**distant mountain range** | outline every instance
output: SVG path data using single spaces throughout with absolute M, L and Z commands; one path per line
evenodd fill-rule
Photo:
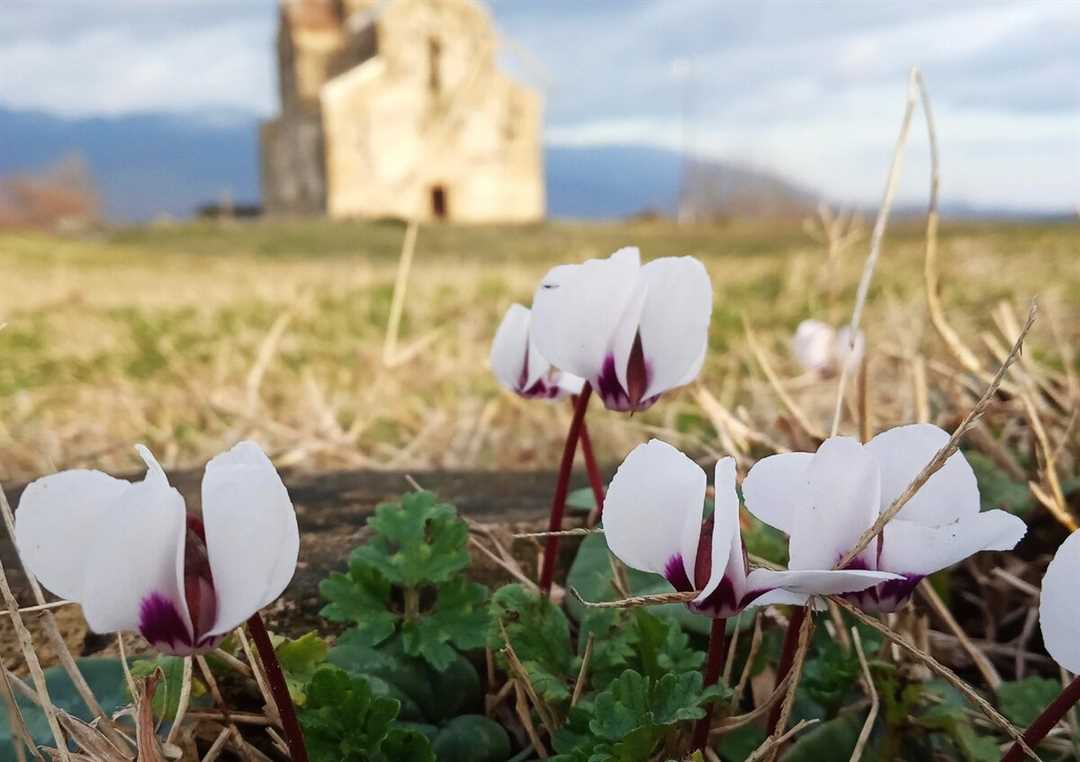
M 257 203 L 259 196 L 257 122 L 252 119 L 234 119 L 217 124 L 203 124 L 165 114 L 67 120 L 38 112 L 0 110 L 0 176 L 37 171 L 74 153 L 84 158 L 102 195 L 107 218 L 119 222 L 141 221 L 164 215 L 189 216 L 198 206 L 228 197 L 236 203 Z M 644 212 L 674 213 L 678 200 L 684 162 L 678 153 L 660 148 L 629 146 L 572 147 L 546 146 L 544 155 L 550 216 L 593 219 L 621 217 Z M 796 204 L 810 204 L 820 195 L 771 174 L 719 162 L 701 162 L 693 170 L 694 183 L 706 203 L 743 210 L 748 194 L 764 194 Z M 944 212 L 963 217 L 1020 216 L 959 205 Z

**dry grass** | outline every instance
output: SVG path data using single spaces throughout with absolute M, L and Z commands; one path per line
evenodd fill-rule
M 12 482 L 69 466 L 92 466 L 121 471 L 138 468 L 130 443 L 145 440 L 169 466 L 197 464 L 240 437 L 256 437 L 275 453 L 278 463 L 316 469 L 344 467 L 550 467 L 556 460 L 570 411 L 518 400 L 498 389 L 486 365 L 489 342 L 502 311 L 513 300 L 528 302 L 537 278 L 553 263 L 605 255 L 621 244 L 637 243 L 646 258 L 691 252 L 706 261 L 716 289 L 712 350 L 700 382 L 733 421 L 706 414 L 687 390 L 633 419 L 596 411 L 589 421 L 603 461 L 614 461 L 655 431 L 702 455 L 720 452 L 740 422 L 761 439 L 738 450 L 799 444 L 798 426 L 777 413 L 776 388 L 765 380 L 742 332 L 741 317 L 747 316 L 784 390 L 817 429 L 827 429 L 836 382 L 800 377 L 785 348 L 797 321 L 813 314 L 837 324 L 847 319 L 866 243 L 848 234 L 840 246 L 819 243 L 797 226 L 678 228 L 667 224 L 587 225 L 556 224 L 524 229 L 421 228 L 393 367 L 383 366 L 383 347 L 403 229 L 398 225 L 294 222 L 240 226 L 193 225 L 119 232 L 95 240 L 5 235 L 0 240 L 0 385 L 0 479 Z M 1032 336 L 1027 361 L 1061 382 L 1065 398 L 1077 370 L 1066 349 L 1080 339 L 1080 232 L 1074 224 L 945 226 L 938 255 L 945 310 L 971 348 L 993 366 L 996 352 L 1013 341 L 1000 315 L 1025 312 L 1028 301 L 1038 295 L 1045 320 Z M 950 361 L 926 317 L 921 228 L 902 225 L 887 238 L 865 321 L 871 348 L 868 407 L 877 427 L 916 419 L 927 404 L 931 418 L 948 420 L 973 382 Z M 929 398 L 921 405 L 915 365 L 925 365 Z M 1057 464 L 1074 468 L 1073 454 L 1065 451 Z M 1068 418 L 1068 411 L 1045 410 L 1053 418 Z M 850 415 L 841 429 L 854 430 Z
M 1076 432 L 1080 394 L 1075 346 L 1080 336 L 1080 232 L 1075 225 L 946 227 L 935 247 L 926 245 L 921 225 L 902 225 L 886 238 L 863 322 L 871 354 L 837 408 L 837 379 L 800 375 L 785 347 L 797 321 L 812 315 L 838 325 L 848 317 L 867 246 L 859 228 L 824 213 L 807 228 L 679 228 L 662 223 L 592 226 L 564 224 L 517 230 L 428 228 L 419 231 L 406 291 L 394 292 L 404 228 L 389 224 L 269 223 L 250 226 L 193 225 L 121 232 L 95 240 L 11 235 L 0 239 L 0 370 L 0 481 L 17 481 L 65 467 L 94 466 L 113 471 L 137 470 L 130 443 L 147 441 L 167 466 L 195 465 L 242 436 L 259 438 L 280 464 L 312 469 L 347 467 L 551 467 L 558 455 L 570 410 L 516 399 L 498 388 L 485 364 L 491 335 L 510 301 L 527 301 L 538 278 L 550 264 L 606 254 L 621 244 L 638 243 L 647 257 L 689 253 L 704 259 L 717 293 L 709 359 L 699 382 L 637 417 L 594 412 L 589 424 L 604 461 L 614 461 L 653 433 L 701 455 L 734 454 L 743 467 L 773 450 L 814 448 L 839 409 L 840 431 L 863 436 L 896 423 L 931 419 L 953 430 L 983 392 L 988 371 L 1000 365 L 1022 331 L 1020 316 L 1037 296 L 1042 319 L 998 393 L 992 395 L 965 446 L 1034 497 L 1058 523 L 1074 526 L 1080 444 Z M 997 629 L 1016 626 L 987 612 L 987 600 L 1019 615 L 1032 611 L 1031 585 L 1044 565 L 1012 559 L 996 578 L 968 562 L 975 590 L 958 593 L 965 603 L 983 607 L 985 630 L 977 641 L 946 616 L 952 635 L 900 620 L 887 637 L 953 682 L 1009 734 L 1016 731 L 945 664 L 986 663 L 1005 648 L 1019 678 L 1031 658 L 1028 627 L 1012 643 Z M 169 740 L 194 754 L 197 727 L 212 759 L 227 744 L 254 754 L 238 727 L 200 719 Z M 127 742 L 105 747 L 109 724 L 83 728 L 61 712 L 56 721 L 83 749 L 110 748 L 118 759 L 131 755 Z M 31 698 L 43 691 L 1 670 L 6 685 Z M 21 629 L 20 652 L 35 677 L 31 632 Z M 519 713 L 537 745 L 524 692 L 518 692 Z M 774 689 L 788 711 L 797 678 Z M 757 750 L 771 755 L 802 723 Z M 142 731 L 149 727 L 148 703 L 135 701 Z M 149 734 L 139 734 L 140 757 L 152 758 Z M 928 287 L 942 299 L 927 305 Z M 256 664 L 236 663 L 248 675 Z

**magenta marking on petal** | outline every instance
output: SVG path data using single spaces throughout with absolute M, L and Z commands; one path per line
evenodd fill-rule
M 605 357 L 600 375 L 593 382 L 596 391 L 602 400 L 606 408 L 619 412 L 639 412 L 648 409 L 660 398 L 659 394 L 643 399 L 634 404 L 631 400 L 628 393 L 619 381 L 615 368 L 614 356 L 609 354 Z M 646 374 L 651 378 L 651 371 L 646 368 Z
M 733 615 L 742 609 L 746 604 L 737 599 L 734 584 L 726 575 L 720 582 L 714 591 L 707 596 L 702 602 L 688 604 L 692 611 L 718 618 L 725 618 Z M 751 598 L 755 597 L 763 593 L 756 593 Z
M 910 598 L 918 584 L 924 579 L 925 575 L 917 574 L 902 574 L 902 579 L 896 580 L 889 580 L 879 584 L 874 589 L 877 607 L 878 611 L 888 613 L 894 611 Z
M 607 408 L 618 411 L 627 411 L 631 409 L 627 393 L 619 381 L 615 368 L 614 356 L 610 354 L 605 357 L 600 375 L 595 382 L 596 390 Z
M 159 593 L 151 593 L 140 603 L 140 632 L 147 641 L 158 647 L 166 646 L 171 649 L 177 650 L 190 649 L 192 644 L 192 635 L 173 601 Z
M 669 559 L 665 565 L 664 577 L 673 585 L 678 592 L 689 592 L 694 589 L 686 573 L 682 554 L 676 553 Z
M 548 379 L 540 378 L 531 387 L 523 388 L 520 384 L 517 390 L 518 395 L 527 399 L 555 399 L 562 391 L 558 385 L 553 382 L 549 383 Z

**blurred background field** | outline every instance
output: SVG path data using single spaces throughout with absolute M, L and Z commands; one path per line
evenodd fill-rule
M 692 253 L 706 261 L 715 289 L 712 348 L 699 383 L 641 416 L 598 413 L 590 419 L 601 460 L 613 463 L 635 443 L 657 433 L 700 455 L 721 453 L 715 407 L 701 397 L 702 389 L 729 414 L 761 438 L 762 447 L 791 441 L 784 412 L 747 343 L 742 316 L 747 317 L 770 364 L 814 424 L 827 429 L 836 382 L 800 376 L 787 346 L 797 321 L 812 316 L 838 324 L 847 320 L 867 248 L 867 229 L 858 221 L 836 226 L 831 247 L 821 216 L 802 221 L 679 226 L 666 220 L 611 223 L 555 222 L 522 227 L 420 226 L 395 350 L 384 350 L 405 226 L 391 222 L 269 221 L 253 223 L 199 222 L 138 227 L 74 237 L 22 232 L 0 234 L 0 239 L 0 452 L 0 479 L 10 482 L 77 465 L 124 472 L 138 469 L 131 442 L 146 441 L 168 467 L 197 465 L 241 436 L 258 438 L 281 464 L 307 470 L 341 468 L 529 468 L 554 466 L 570 407 L 523 402 L 498 388 L 486 364 L 490 341 L 503 311 L 513 300 L 528 304 L 538 279 L 551 264 L 605 255 L 622 245 L 639 245 L 645 258 Z M 1005 303 L 1020 319 L 1037 295 L 1044 317 L 1031 340 L 1028 356 L 1074 379 L 1080 326 L 1080 228 L 1074 223 L 989 223 L 946 224 L 939 254 L 945 308 L 966 343 L 990 361 L 1009 342 Z M 917 418 L 912 361 L 919 354 L 930 377 L 929 411 L 935 420 L 950 420 L 951 391 L 967 382 L 951 362 L 937 362 L 943 351 L 926 318 L 923 225 L 916 219 L 901 222 L 888 234 L 865 320 L 870 349 L 868 386 L 879 426 Z

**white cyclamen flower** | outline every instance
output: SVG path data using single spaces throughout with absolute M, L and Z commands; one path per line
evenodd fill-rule
M 912 424 L 884 431 L 865 445 L 850 437 L 828 438 L 815 453 L 785 453 L 764 458 L 752 467 L 742 487 L 747 507 L 757 518 L 789 535 L 790 569 L 828 569 L 837 563 L 948 441 L 948 433 L 931 424 Z M 974 471 L 959 451 L 913 496 L 884 528 L 883 534 L 854 559 L 849 568 L 889 571 L 902 576 L 901 580 L 889 582 L 854 596 L 866 610 L 891 611 L 906 601 L 920 580 L 981 550 L 1011 550 L 1025 534 L 1027 526 L 1019 518 L 1003 510 L 980 511 L 980 496 Z
M 555 399 L 580 393 L 584 382 L 582 378 L 560 371 L 552 366 L 538 350 L 530 331 L 531 313 L 529 309 L 519 304 L 512 304 L 499 326 L 493 341 L 490 356 L 490 362 L 493 372 L 501 384 L 522 397 L 529 398 Z
M 541 354 L 558 367 L 590 382 L 609 410 L 630 411 L 647 409 L 665 391 L 687 384 L 697 376 L 704 362 L 712 303 L 712 288 L 703 263 L 692 257 L 659 258 L 641 266 L 638 248 L 623 248 L 606 259 L 556 267 L 545 276 L 534 297 L 532 331 Z
M 1077 594 L 1078 583 L 1080 579 L 1080 530 L 1070 535 L 1059 547 L 1043 578 L 1039 610 L 1040 622 L 1045 648 L 1062 667 L 1074 673 L 1080 672 L 1080 601 Z
M 143 481 L 133 483 L 93 470 L 68 470 L 36 480 L 25 488 L 16 513 L 16 544 L 23 562 L 50 592 L 81 604 L 90 629 L 96 632 L 139 631 L 156 649 L 175 654 L 187 654 L 216 646 L 229 632 L 279 596 L 294 575 L 300 545 L 296 518 L 289 495 L 272 463 L 255 443 L 242 442 L 208 462 L 202 484 L 202 520 L 187 512 L 183 499 L 149 451 L 141 445 L 136 448 L 149 469 Z
M 854 367 L 861 361 L 865 351 L 865 340 L 862 332 L 857 332 L 853 347 L 850 339 L 851 335 L 850 326 L 845 326 L 838 330 L 820 320 L 808 319 L 800 323 L 792 340 L 792 352 L 797 362 L 806 370 L 823 374 L 837 374 L 849 360 Z
M 703 523 L 707 474 L 695 463 L 672 446 L 656 439 L 635 448 L 619 468 L 604 500 L 603 525 L 608 547 L 619 559 L 632 568 L 663 575 L 679 592 L 701 591 L 688 606 L 695 612 L 716 618 L 727 618 L 750 606 L 804 601 L 806 595 L 825 595 L 862 590 L 892 578 L 896 575 L 861 570 L 835 571 L 824 565 L 817 570 L 779 571 L 758 568 L 748 572 L 741 536 L 735 465 L 731 457 L 720 459 L 715 468 L 715 512 Z

